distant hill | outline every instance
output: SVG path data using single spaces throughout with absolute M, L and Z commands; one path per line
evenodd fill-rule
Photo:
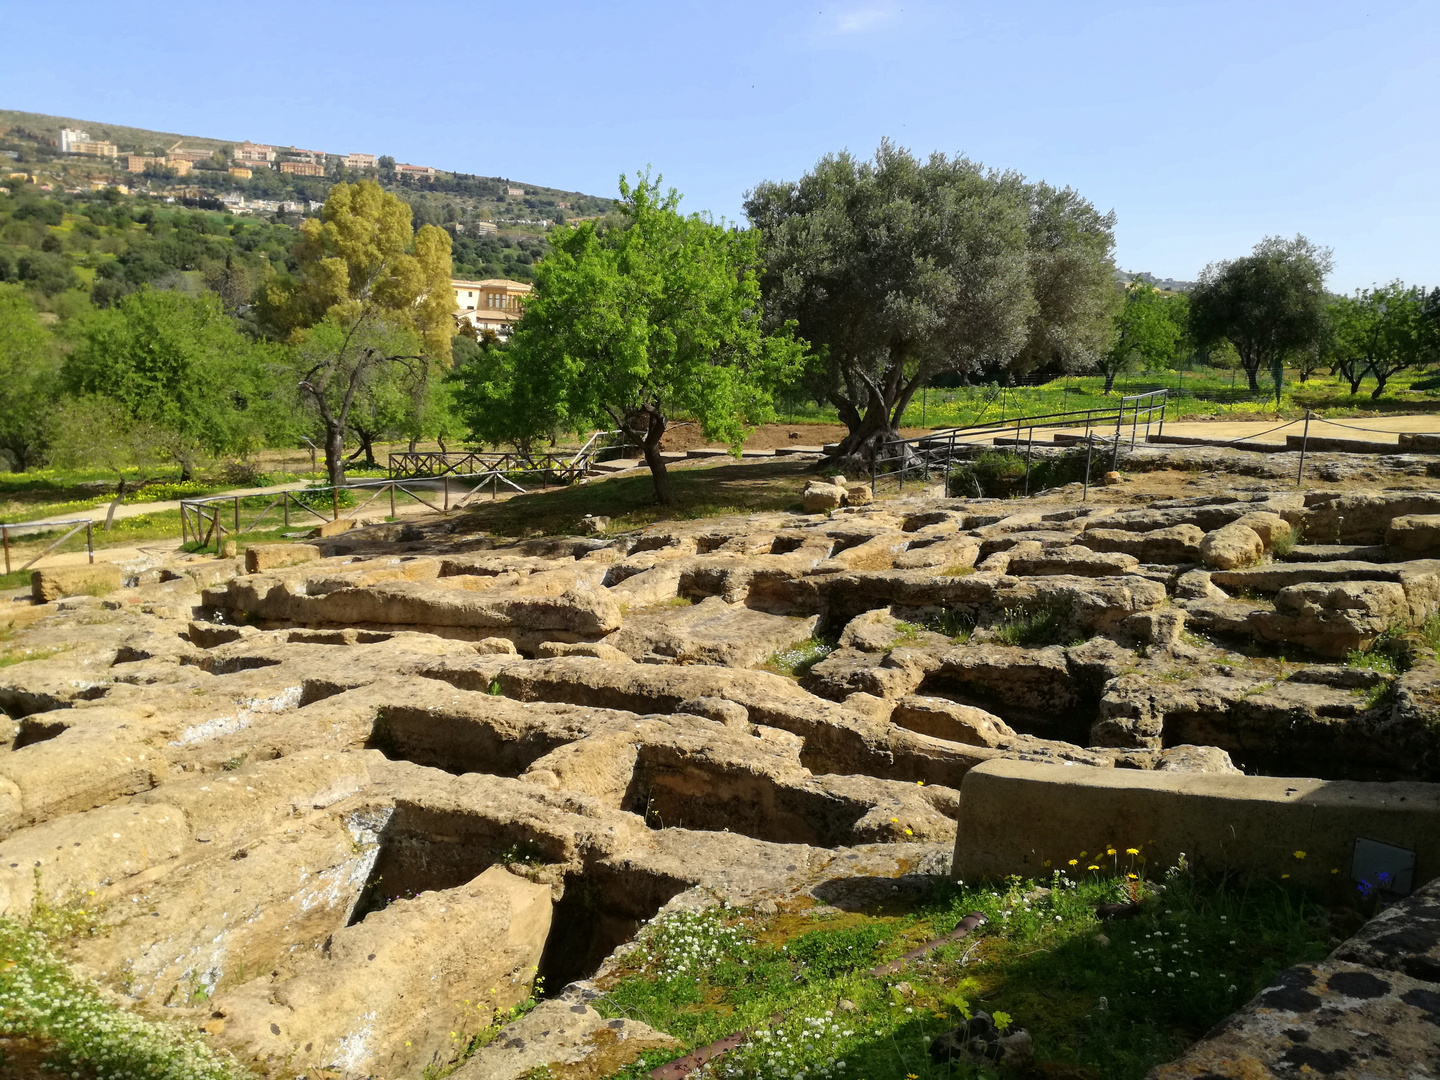
M 607 212 L 614 200 L 503 177 L 483 177 L 446 170 L 437 162 L 413 162 L 437 169 L 435 180 L 405 178 L 381 181 L 420 207 L 439 196 L 439 205 L 417 211 L 419 217 L 442 224 L 455 219 L 463 226 L 481 220 L 517 226 L 545 224 L 559 214 L 567 218 L 595 216 Z M 186 151 L 227 151 L 247 139 L 267 143 L 265 131 L 248 131 L 243 139 L 227 139 L 152 130 L 93 120 L 0 109 L 0 139 L 20 152 L 51 166 L 84 166 L 74 171 L 93 173 L 105 166 L 102 159 L 83 160 L 57 152 L 60 128 L 75 128 L 87 132 L 94 140 L 114 143 L 121 154 L 163 155 L 178 143 Z M 384 146 L 305 148 L 335 155 L 328 161 L 326 177 L 291 176 L 261 169 L 251 182 L 230 177 L 223 169 L 197 169 L 182 181 L 183 186 L 201 186 L 219 191 L 237 190 L 271 198 L 288 195 L 313 200 L 338 179 L 356 176 L 341 168 L 337 158 L 352 151 L 385 155 Z M 274 144 L 281 151 L 289 148 Z

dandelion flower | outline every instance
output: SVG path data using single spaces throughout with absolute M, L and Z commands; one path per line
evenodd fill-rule
M 906 836 L 913 836 L 913 832 L 911 828 L 907 827 L 903 830 Z
M 1078 859 L 1068 859 L 1068 865 L 1073 866 L 1071 867 L 1078 865 Z
M 1099 865 L 1092 864 L 1088 866 L 1087 865 L 1087 869 L 1091 871 L 1096 871 L 1100 869 Z
M 1116 848 L 1111 847 L 1106 848 L 1106 855 L 1113 856 L 1117 854 Z
M 1294 858 L 1298 860 L 1302 860 L 1306 857 L 1306 853 L 1302 850 L 1296 850 L 1293 854 Z
M 898 818 L 894 817 L 893 816 L 890 820 L 891 823 L 898 823 Z
M 1138 848 L 1131 847 L 1126 849 L 1126 853 L 1130 855 L 1137 855 L 1140 853 Z
M 1289 873 L 1284 873 L 1280 875 L 1282 879 L 1287 879 L 1290 877 Z

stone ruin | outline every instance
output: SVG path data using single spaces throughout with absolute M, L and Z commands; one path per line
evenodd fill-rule
M 36 576 L 37 605 L 11 644 L 38 657 L 0 670 L 0 913 L 88 897 L 107 932 L 77 941 L 69 960 L 144 1008 L 166 1007 L 277 1077 L 319 1067 L 348 1076 L 413 1074 L 454 1057 L 456 1039 L 525 997 L 538 970 L 567 1023 L 495 1043 L 456 1075 L 500 1078 L 623 1043 L 635 1053 L 671 1040 L 635 1021 L 603 1021 L 586 1002 L 585 980 L 662 908 L 718 902 L 763 906 L 804 894 L 824 899 L 849 880 L 945 873 L 966 851 L 960 790 L 968 772 L 1065 766 L 1076 776 L 1207 777 L 1302 776 L 1404 788 L 1438 805 L 1440 672 L 1433 650 L 1413 644 L 1403 674 L 1344 663 L 1351 651 L 1401 644 L 1440 607 L 1440 493 L 1251 492 L 1113 505 L 947 498 L 935 492 L 867 505 L 863 487 L 825 513 L 761 514 L 650 527 L 630 536 L 501 541 L 467 533 L 464 517 L 359 530 L 321 545 L 251 547 L 242 562 L 193 557 L 150 569 L 106 596 L 74 596 L 73 570 Z M 1400 947 L 1433 999 L 1440 945 Z M 1180 1062 L 1165 1076 L 1207 1075 Z

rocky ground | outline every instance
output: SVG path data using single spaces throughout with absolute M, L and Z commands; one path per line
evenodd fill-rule
M 457 1043 L 526 996 L 537 970 L 553 991 L 587 977 L 666 905 L 775 903 L 844 880 L 946 872 L 965 771 L 995 757 L 1106 769 L 1245 771 L 1351 779 L 1440 779 L 1439 672 L 1433 638 L 1440 593 L 1440 491 L 1343 489 L 1297 492 L 1266 479 L 1242 490 L 1164 499 L 1103 491 L 1083 505 L 1071 489 L 1028 500 L 955 499 L 929 488 L 872 504 L 866 487 L 811 483 L 805 510 L 657 525 L 628 535 L 496 541 L 465 515 L 358 530 L 318 544 L 252 547 L 243 561 L 181 556 L 124 582 L 115 567 L 46 574 L 0 650 L 0 913 L 87 897 L 105 932 L 79 940 L 70 959 L 136 1004 L 185 1018 L 276 1077 L 319 1068 L 347 1075 L 415 1076 L 454 1057 Z M 614 1068 L 667 1037 L 635 1023 L 612 1030 L 577 997 L 565 1061 L 600 1052 Z M 547 1061 L 522 1037 L 508 1066 L 489 1055 L 486 1076 L 518 1076 Z

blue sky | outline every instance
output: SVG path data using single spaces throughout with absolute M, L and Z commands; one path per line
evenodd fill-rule
M 1117 261 L 1123 268 L 1192 279 L 1206 262 L 1245 253 L 1262 235 L 1302 233 L 1336 251 L 1332 288 L 1347 289 L 1393 278 L 1440 285 L 1440 3 L 1243 2 L 944 4 L 904 0 L 583 3 L 530 0 L 507 4 L 316 2 L 175 5 L 0 0 L 0 106 L 218 137 L 263 141 L 340 152 L 362 149 L 421 164 L 609 195 L 619 173 L 650 164 L 685 194 L 684 207 L 736 219 L 745 190 L 761 179 L 795 178 L 829 150 L 869 154 L 885 135 L 921 153 L 939 149 L 1075 188 L 1117 217 Z

